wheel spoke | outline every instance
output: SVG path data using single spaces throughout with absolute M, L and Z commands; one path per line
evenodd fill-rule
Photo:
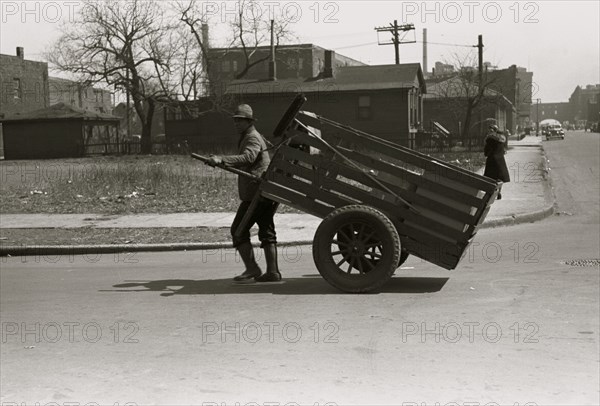
M 366 257 L 364 262 L 368 264 L 369 268 L 369 271 L 373 270 L 375 267 L 375 266 L 372 261 L 372 259 L 368 259 Z M 362 260 L 361 262 L 363 262 Z
M 338 235 L 339 234 L 346 240 L 346 244 L 349 241 L 351 241 L 351 237 L 350 239 L 347 234 L 344 232 L 342 228 L 341 227 L 338 231 Z
M 375 243 L 367 244 L 365 245 L 365 249 L 369 249 L 375 247 L 381 246 L 381 242 L 373 242 Z
M 332 256 L 342 254 L 342 251 L 336 251 L 334 252 L 331 253 Z
M 360 258 L 356 261 L 358 265 L 358 268 L 357 268 L 360 274 L 364 274 L 365 273 L 363 265 L 364 261 L 364 258 Z
M 373 259 L 374 259 L 378 258 L 376 259 L 382 258 L 382 255 L 378 253 L 374 252 L 370 252 L 370 254 Z
M 359 232 L 358 231 L 357 235 L 359 238 L 364 234 L 365 224 L 363 223 L 361 223 L 361 226 Z
M 335 265 L 338 267 L 340 267 L 341 264 L 348 261 L 349 257 L 348 255 L 344 255 L 344 256 L 341 261 L 340 261 Z
M 355 238 L 355 232 L 354 223 L 350 223 L 346 226 L 348 227 L 348 231 L 350 235 L 350 237 L 353 241 Z
M 365 236 L 366 237 L 361 238 L 361 241 L 366 244 L 367 243 L 370 241 L 371 241 L 372 236 L 375 234 L 375 231 L 371 231 L 370 233 Z
M 351 271 L 353 268 L 353 264 L 354 260 L 352 258 L 352 260 L 348 262 L 348 268 L 346 272 L 349 273 L 351 273 Z

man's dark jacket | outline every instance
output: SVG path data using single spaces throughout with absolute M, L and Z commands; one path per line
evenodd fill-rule
M 254 126 L 250 126 L 241 136 L 238 145 L 238 155 L 223 156 L 222 160 L 225 165 L 234 167 L 259 177 L 263 175 L 270 163 L 270 159 L 265 140 L 261 134 L 256 130 Z M 242 201 L 251 201 L 258 187 L 258 183 L 245 176 L 238 175 L 238 190 L 239 196 Z

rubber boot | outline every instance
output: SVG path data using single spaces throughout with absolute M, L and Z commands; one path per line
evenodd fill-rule
M 277 244 L 268 244 L 264 246 L 265 259 L 267 265 L 267 269 L 265 274 L 261 276 L 255 278 L 256 282 L 278 282 L 282 279 L 281 275 L 279 271 L 277 257 Z
M 256 282 L 254 278 L 260 276 L 262 272 L 259 266 L 256 262 L 252 246 L 250 242 L 245 242 L 236 247 L 244 264 L 246 269 L 242 274 L 235 277 L 233 279 L 234 282 L 243 284 L 244 283 L 252 283 Z

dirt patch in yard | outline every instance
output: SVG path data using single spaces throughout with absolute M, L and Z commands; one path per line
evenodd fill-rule
M 30 246 L 53 245 L 85 245 L 140 244 L 202 243 L 230 242 L 231 240 L 229 228 L 209 228 L 205 227 L 183 228 L 143 228 L 139 229 L 123 228 L 86 228 L 14 229 L 0 229 L 0 246 Z

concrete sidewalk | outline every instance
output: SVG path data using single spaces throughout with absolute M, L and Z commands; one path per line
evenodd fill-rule
M 495 227 L 539 220 L 553 214 L 553 197 L 546 177 L 547 165 L 540 138 L 529 136 L 520 141 L 509 141 L 509 149 L 506 159 L 512 181 L 503 185 L 502 199 L 494 203 L 482 227 Z M 78 228 L 82 227 L 99 228 L 159 228 L 202 227 L 229 228 L 235 213 L 177 213 L 173 214 L 100 215 L 96 214 L 0 214 L 0 228 Z M 309 214 L 277 214 L 275 219 L 279 241 L 283 243 L 311 243 L 316 229 L 322 220 Z

